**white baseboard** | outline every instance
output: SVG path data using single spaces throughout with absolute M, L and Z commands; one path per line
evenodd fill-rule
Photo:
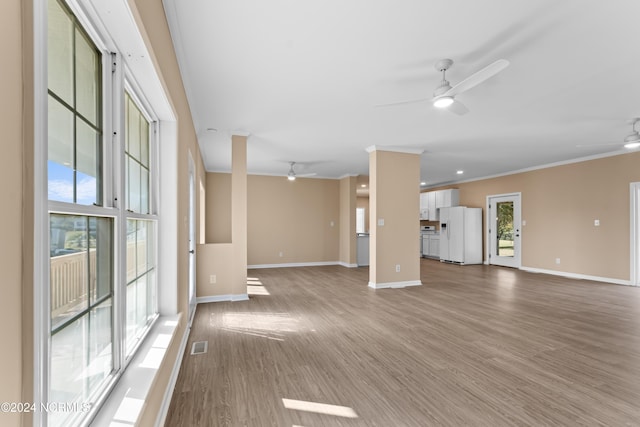
M 340 265 L 339 261 L 329 261 L 327 262 L 308 262 L 292 263 L 270 264 L 266 264 L 248 265 L 247 268 L 250 269 L 273 268 L 296 267 L 319 266 Z
M 184 332 L 170 378 L 165 393 L 155 425 L 157 427 L 161 427 L 165 425 L 165 423 L 173 393 L 177 380 L 190 332 L 190 326 L 187 325 Z
M 521 270 L 534 273 L 540 273 L 552 275 L 565 277 L 575 279 L 587 280 L 623 285 L 632 286 L 632 283 L 628 280 L 617 279 L 604 277 L 587 275 L 575 273 L 566 272 L 522 266 L 520 269 Z
M 389 282 L 377 283 L 369 282 L 367 286 L 373 289 L 398 288 L 402 288 L 412 286 L 418 286 L 423 284 L 419 279 L 414 281 Z
M 357 268 L 358 266 L 358 264 L 351 264 L 342 262 L 338 262 L 338 265 L 348 268 Z
M 206 303 L 217 302 L 240 301 L 244 301 L 249 300 L 248 294 L 230 294 L 213 296 L 197 297 L 196 300 L 197 304 Z

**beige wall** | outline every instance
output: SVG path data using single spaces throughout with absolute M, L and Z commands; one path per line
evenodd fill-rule
M 355 217 L 356 193 L 356 188 L 357 178 L 353 176 L 340 179 L 340 234 L 339 261 L 344 264 L 349 265 L 355 265 L 357 261 L 356 256 L 356 239 L 355 228 L 356 224 Z
M 250 175 L 248 181 L 248 265 L 312 262 L 337 262 L 339 258 L 339 222 L 340 218 L 339 205 L 339 180 L 300 178 L 294 181 L 289 181 L 284 177 Z
M 377 286 L 401 282 L 420 282 L 419 241 L 418 237 L 419 207 L 420 155 L 377 150 L 370 153 L 370 260 L 370 284 Z M 384 226 L 378 226 L 376 221 L 384 219 Z M 400 273 L 395 270 L 395 265 L 400 265 Z
M 630 280 L 630 182 L 640 182 L 640 152 L 626 154 L 559 166 L 489 179 L 457 184 L 443 188 L 460 188 L 460 204 L 472 207 L 481 207 L 486 215 L 486 196 L 514 192 L 522 192 L 522 218 L 527 223 L 522 228 L 522 266 L 622 280 Z M 600 219 L 600 227 L 594 227 L 594 219 Z M 554 264 L 556 257 L 561 259 L 561 265 Z
M 207 188 L 206 197 L 206 210 L 209 214 L 206 217 L 206 243 L 231 243 L 231 174 L 227 173 L 206 173 Z

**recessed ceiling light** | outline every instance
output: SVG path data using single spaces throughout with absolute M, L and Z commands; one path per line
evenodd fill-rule
M 365 184 L 361 184 L 362 189 L 363 188 L 366 188 L 367 185 Z
M 421 182 L 420 184 L 421 186 L 425 186 L 426 184 L 426 182 Z
M 459 175 L 463 174 L 465 172 L 462 170 L 457 170 L 456 174 L 457 173 Z

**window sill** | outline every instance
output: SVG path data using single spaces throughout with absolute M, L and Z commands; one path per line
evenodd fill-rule
M 102 406 L 91 424 L 92 427 L 105 427 L 128 426 L 136 425 L 141 415 L 146 399 L 167 351 L 175 336 L 179 323 L 180 315 L 159 317 L 135 355 Z

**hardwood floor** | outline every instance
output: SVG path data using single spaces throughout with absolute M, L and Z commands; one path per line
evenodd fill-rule
M 252 288 L 268 295 L 252 295 L 250 301 L 198 305 L 189 341 L 187 354 L 193 341 L 209 341 L 208 354 L 185 355 L 165 426 L 530 426 L 547 425 L 640 426 L 640 289 L 557 277 L 483 265 L 457 266 L 424 259 L 421 265 L 423 286 L 400 289 L 371 290 L 367 287 L 368 269 L 350 269 L 337 266 L 250 270 L 248 275 L 263 284 Z M 334 405 L 306 410 L 286 409 L 284 399 Z

